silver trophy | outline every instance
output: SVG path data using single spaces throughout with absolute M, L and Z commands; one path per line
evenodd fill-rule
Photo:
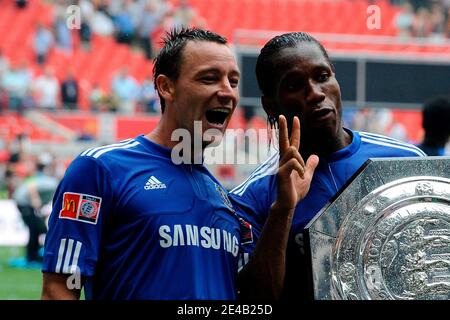
M 315 217 L 305 229 L 310 252 L 314 299 L 376 300 L 383 299 L 416 300 L 450 300 L 450 157 L 427 157 L 425 158 L 389 158 L 368 160 L 346 186 Z

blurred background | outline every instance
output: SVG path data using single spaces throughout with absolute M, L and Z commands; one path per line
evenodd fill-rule
M 59 180 L 74 157 L 84 149 L 147 133 L 155 127 L 160 115 L 159 100 L 153 86 L 152 71 L 154 58 L 161 46 L 160 38 L 166 30 L 176 26 L 196 26 L 210 29 L 224 35 L 232 44 L 242 72 L 240 87 L 241 100 L 228 128 L 234 129 L 260 129 L 263 133 L 267 127 L 265 115 L 260 104 L 254 69 L 257 55 L 265 42 L 277 34 L 289 31 L 308 31 L 324 44 L 334 64 L 342 92 L 345 125 L 352 129 L 382 134 L 415 144 L 421 143 L 424 134 L 421 109 L 426 101 L 437 96 L 450 94 L 450 0 L 125 0 L 0 0 L 0 299 L 38 299 L 40 295 L 41 277 L 38 265 L 22 264 L 29 232 L 16 206 L 15 191 L 32 179 L 40 165 L 45 165 L 46 174 Z M 268 155 L 267 136 L 252 137 L 241 134 L 230 137 L 236 144 L 232 151 L 247 156 L 251 164 L 214 164 L 209 167 L 228 189 L 236 186 Z M 39 214 L 46 217 L 51 209 L 42 203 Z M 450 154 L 448 143 L 444 154 Z

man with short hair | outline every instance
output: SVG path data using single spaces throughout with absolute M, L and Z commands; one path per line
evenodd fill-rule
M 218 143 L 238 102 L 238 85 L 240 74 L 233 54 L 224 38 L 212 32 L 196 29 L 183 29 L 169 33 L 164 46 L 156 58 L 154 69 L 154 83 L 161 100 L 162 116 L 156 128 L 150 133 L 107 146 L 88 149 L 80 154 L 69 167 L 57 191 L 45 246 L 43 291 L 42 299 L 78 299 L 81 291 L 74 277 L 82 277 L 86 299 L 235 299 L 237 294 L 236 285 L 240 244 L 249 241 L 249 225 L 236 214 L 223 188 L 202 163 L 203 150 L 213 141 Z M 297 150 L 300 139 L 300 123 L 296 120 L 291 141 L 287 138 L 287 126 L 284 118 L 283 151 L 285 155 L 280 163 L 280 181 L 289 192 L 283 193 L 273 211 L 275 216 L 285 214 L 306 192 L 314 170 L 314 159 L 304 164 Z M 269 236 L 261 240 L 261 247 L 277 247 L 277 234 L 281 229 L 276 221 L 268 226 Z M 183 133 L 189 133 L 189 142 L 183 141 L 181 150 L 176 148 L 179 144 L 172 137 Z M 182 153 L 183 163 L 175 164 L 174 158 Z M 202 141 L 194 142 L 199 135 Z M 268 262 L 279 264 L 276 259 Z
M 280 125 L 279 116 L 285 116 L 288 120 L 290 136 L 293 132 L 291 124 L 293 118 L 299 117 L 301 124 L 300 154 L 304 160 L 314 154 L 319 156 L 319 163 L 314 173 L 308 194 L 295 208 L 295 213 L 287 220 L 286 231 L 287 242 L 277 249 L 285 251 L 285 278 L 274 293 L 274 297 L 281 296 L 285 299 L 295 301 L 308 297 L 307 277 L 303 235 L 304 228 L 319 211 L 346 183 L 368 158 L 385 157 L 424 156 L 423 152 L 416 147 L 391 138 L 374 134 L 353 131 L 343 127 L 341 93 L 334 68 L 324 47 L 307 33 L 294 32 L 277 36 L 269 41 L 262 49 L 257 61 L 256 70 L 258 84 L 262 92 L 261 101 L 271 127 L 275 128 Z M 276 153 L 257 168 L 248 179 L 231 191 L 229 195 L 238 212 L 251 224 L 254 239 L 258 239 L 268 219 L 268 213 L 278 194 L 278 163 L 280 155 Z M 255 247 L 256 241 L 246 245 L 247 252 L 243 254 L 244 264 L 250 257 L 250 261 L 241 272 L 248 272 L 246 279 L 253 278 L 251 284 L 243 280 L 240 284 L 240 290 L 243 297 L 265 297 L 257 284 L 265 283 L 274 275 L 260 261 L 261 250 Z M 283 264 L 275 276 L 279 277 Z M 254 267 L 256 262 L 260 268 Z

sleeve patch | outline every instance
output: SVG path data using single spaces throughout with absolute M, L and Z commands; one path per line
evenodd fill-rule
M 92 224 L 96 224 L 99 216 L 102 198 L 90 195 L 77 193 L 65 192 L 63 198 L 62 208 L 59 214 L 59 219 L 68 219 L 75 220 Z

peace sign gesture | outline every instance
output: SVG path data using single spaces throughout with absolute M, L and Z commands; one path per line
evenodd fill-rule
M 300 144 L 300 120 L 294 116 L 291 136 L 289 140 L 287 121 L 284 116 L 279 116 L 279 149 L 280 157 L 277 178 L 278 187 L 276 200 L 272 203 L 268 217 L 250 261 L 239 274 L 241 293 L 244 292 L 253 298 L 257 297 L 263 299 L 279 299 L 282 294 L 285 282 L 286 266 L 286 253 L 289 234 L 296 205 L 305 197 L 309 190 L 314 171 L 320 159 L 315 155 L 311 155 L 305 164 L 299 152 Z
M 293 122 L 291 138 L 289 140 L 287 121 L 285 117 L 281 115 L 279 117 L 279 151 L 280 153 L 279 168 L 277 176 L 278 182 L 278 188 L 276 204 L 280 208 L 287 210 L 293 210 L 301 199 L 305 197 L 309 190 L 314 171 L 319 161 L 317 155 L 312 155 L 307 159 L 306 166 L 299 152 L 300 144 L 300 122 L 297 116 L 293 118 Z

